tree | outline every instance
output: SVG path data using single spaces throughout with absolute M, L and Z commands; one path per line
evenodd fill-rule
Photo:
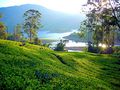
M 53 45 L 50 43 L 44 43 L 43 46 L 45 47 L 52 48 L 49 46 Z
M 85 20 L 81 22 L 79 30 L 81 32 L 78 33 L 81 38 L 84 37 L 86 37 L 87 33 L 87 27 L 86 26 L 87 20 Z
M 21 37 L 22 39 L 22 34 L 23 34 L 21 29 L 22 29 L 21 25 L 19 24 L 18 23 L 15 27 L 14 34 L 14 40 L 16 41 L 20 41 Z
M 0 12 L 0 18 L 2 18 L 2 14 Z
M 120 0 L 108 0 L 108 2 L 112 10 L 113 14 L 112 16 L 115 18 L 115 22 L 116 24 L 119 28 L 120 30 Z
M 60 41 L 57 45 L 55 49 L 57 51 L 64 51 L 65 43 L 67 43 L 63 40 L 60 40 Z
M 35 38 L 34 39 L 34 44 L 37 45 L 42 45 L 42 41 L 37 37 Z
M 36 36 L 37 36 L 37 32 L 41 26 L 40 22 L 41 14 L 39 11 L 32 9 L 29 10 L 24 13 L 25 22 L 24 20 L 24 22 L 23 29 L 24 27 L 24 32 L 26 32 L 27 33 L 30 40 L 30 42 L 32 42 L 32 38 Z
M 0 22 L 0 39 L 7 39 L 7 34 L 6 29 L 7 29 L 4 23 L 2 22 Z M 2 18 L 2 15 L 0 13 L 0 18 Z
M 95 29 L 96 28 L 94 31 L 93 36 L 94 43 L 92 44 L 96 45 L 97 49 L 98 48 L 100 43 L 102 43 L 103 37 L 103 27 L 100 25 L 96 25 Z
M 93 38 L 95 45 L 96 43 L 97 48 L 99 43 L 103 43 L 107 45 L 108 48 L 114 46 L 115 37 L 115 33 L 117 33 L 117 29 L 118 30 L 116 26 L 118 26 L 117 22 L 118 23 L 118 21 L 116 19 L 116 18 L 119 19 L 114 15 L 113 8 L 111 8 L 111 6 L 110 1 L 112 1 L 113 3 L 114 0 L 88 0 L 87 5 L 84 6 L 86 6 L 90 5 L 89 8 L 88 12 L 87 10 L 87 16 L 86 14 L 88 21 L 88 25 L 85 26 L 89 26 L 89 31 L 92 31 L 93 33 Z M 118 7 L 118 3 L 117 6 L 113 6 L 116 7 L 117 7 L 118 10 L 119 5 Z M 115 3 L 117 3 L 116 0 Z
M 8 33 L 7 38 L 7 40 L 11 40 L 14 41 L 15 39 L 14 40 L 14 35 L 12 33 Z
M 90 12 L 94 10 L 96 11 L 94 12 L 99 12 L 97 11 L 101 12 L 105 9 L 110 10 L 112 14 L 111 13 L 111 17 L 115 20 L 111 21 L 111 23 L 115 23 L 113 24 L 119 27 L 120 30 L 120 0 L 87 0 L 87 4 L 83 6 L 86 6 L 91 5 L 91 7 L 89 9 Z
M 90 28 L 90 24 L 88 23 L 88 19 L 85 20 L 81 22 L 78 34 L 80 37 L 80 38 L 84 38 L 84 40 L 88 42 L 92 40 L 92 33 Z

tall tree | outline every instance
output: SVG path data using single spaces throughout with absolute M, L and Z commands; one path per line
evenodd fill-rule
M 2 14 L 0 12 L 0 18 L 2 18 Z
M 113 8 L 111 8 L 110 3 L 110 1 L 115 1 L 113 0 L 88 0 L 87 5 L 84 6 L 86 6 L 90 5 L 87 14 L 88 23 L 90 28 L 89 29 L 91 32 L 92 30 L 94 34 L 93 35 L 94 43 L 96 43 L 97 47 L 99 43 L 103 43 L 107 45 L 109 47 L 114 46 L 114 42 L 116 30 L 118 30 L 116 26 L 118 26 L 117 22 L 118 23 L 118 21 L 116 19 L 116 18 L 119 19 L 114 15 Z M 114 7 L 116 7 L 115 5 Z
M 115 20 L 110 23 L 115 23 L 113 24 L 119 27 L 119 31 L 120 29 L 120 0 L 87 0 L 87 4 L 83 6 L 86 6 L 91 5 L 89 9 L 89 13 L 90 12 L 94 10 L 96 12 L 101 12 L 106 9 L 111 11 L 111 17 L 114 18 L 114 19 Z
M 20 41 L 20 37 L 21 38 L 23 33 L 22 32 L 22 28 L 20 24 L 18 24 L 15 26 L 14 33 L 14 40 L 19 41 Z
M 2 22 L 0 22 L 0 39 L 7 39 L 7 34 L 6 29 L 7 29 L 4 23 Z M 2 15 L 0 13 L 0 18 L 2 18 Z
M 88 22 L 88 19 L 85 20 L 81 22 L 78 35 L 81 37 L 79 38 L 84 38 L 85 41 L 88 41 L 86 43 L 92 40 L 92 34 L 91 36 L 92 32 L 90 30 Z M 89 29 L 89 30 L 88 31 L 88 29 Z
M 113 14 L 112 16 L 115 18 L 116 25 L 119 27 L 120 30 L 120 0 L 108 0 L 108 2 L 112 10 Z
M 41 16 L 41 13 L 39 11 L 32 9 L 29 10 L 24 13 L 24 18 L 25 18 L 24 22 L 24 26 L 23 27 L 25 32 L 27 33 L 30 40 L 30 42 L 32 42 L 32 38 L 36 36 L 37 36 L 37 32 L 41 26 L 40 20 Z

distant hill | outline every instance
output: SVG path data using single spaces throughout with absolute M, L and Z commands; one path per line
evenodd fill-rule
M 92 41 L 92 34 L 90 33 L 85 37 L 81 38 L 78 33 L 75 32 L 71 34 L 62 38 L 70 40 L 77 42 L 83 42 Z M 119 38 L 120 34 L 119 31 L 117 35 L 116 34 L 115 43 L 116 45 L 120 45 L 120 36 Z M 89 38 L 88 39 L 88 37 L 89 37 Z
M 51 10 L 41 6 L 37 5 L 25 4 L 27 5 L 16 6 L 8 7 L 0 8 L 0 14 L 1 12 L 3 14 L 3 18 L 1 19 L 8 27 L 8 31 L 11 32 L 15 29 L 14 28 L 15 25 L 20 23 L 20 25 L 23 21 L 24 20 L 23 15 L 24 12 L 30 9 L 34 9 L 39 10 L 42 14 L 41 22 L 44 27 L 40 29 L 43 31 L 47 31 L 51 33 L 58 33 L 69 32 L 73 30 L 74 29 L 80 28 L 79 27 L 80 23 L 84 18 L 84 16 L 80 14 L 81 15 L 71 15 L 55 11 Z
M 88 37 L 80 37 L 78 33 L 75 32 L 67 36 L 63 37 L 63 38 L 77 42 L 87 42 L 87 40 L 88 42 Z M 92 37 L 91 39 L 89 39 L 91 41 L 92 41 Z

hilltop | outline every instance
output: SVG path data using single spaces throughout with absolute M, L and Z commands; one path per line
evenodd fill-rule
M 45 47 L 28 44 L 24 45 L 26 46 L 21 46 L 21 43 L 19 42 L 4 40 L 0 40 L 0 90 L 15 90 L 13 89 L 21 90 L 119 90 L 120 82 L 120 60 L 109 55 L 103 55 L 95 54 L 84 52 L 79 53 L 77 52 L 56 52 Z

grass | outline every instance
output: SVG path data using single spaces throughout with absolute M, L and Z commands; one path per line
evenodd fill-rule
M 118 58 L 113 57 L 109 55 L 102 55 L 89 53 L 81 52 L 83 53 L 67 52 L 55 52 L 45 47 L 27 44 L 24 46 L 20 46 L 20 42 L 9 41 L 5 40 L 0 40 L 0 90 L 120 90 L 120 59 Z

